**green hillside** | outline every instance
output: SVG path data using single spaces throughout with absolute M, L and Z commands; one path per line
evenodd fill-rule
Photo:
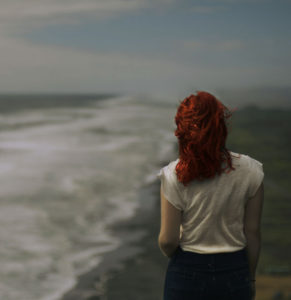
M 262 162 L 265 174 L 264 185 L 265 183 L 265 200 L 262 221 L 262 250 L 258 268 L 258 272 L 277 272 L 290 271 L 291 265 L 291 240 L 290 236 L 291 226 L 291 141 L 291 109 L 262 109 L 255 106 L 249 106 L 242 109 L 235 111 L 230 122 L 230 131 L 227 146 L 232 151 L 246 154 Z

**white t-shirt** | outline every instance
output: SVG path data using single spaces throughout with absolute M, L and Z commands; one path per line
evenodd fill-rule
M 165 198 L 178 209 L 182 211 L 182 223 L 180 229 L 180 247 L 186 251 L 191 251 L 199 253 L 209 253 L 232 252 L 240 250 L 246 246 L 246 238 L 243 229 L 243 224 L 245 205 L 248 199 L 254 195 L 262 182 L 264 177 L 263 164 L 247 155 L 235 153 L 230 151 L 233 167 L 237 169 L 202 181 L 194 180 L 186 187 L 177 179 L 175 168 L 179 158 L 171 162 L 160 170 L 157 176 L 161 181 L 161 185 Z

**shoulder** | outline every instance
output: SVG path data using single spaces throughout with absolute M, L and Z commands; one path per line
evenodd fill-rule
M 167 166 L 170 171 L 174 171 L 175 170 L 177 163 L 178 165 L 179 159 L 178 157 L 177 159 L 170 162 Z
M 247 163 L 249 168 L 254 169 L 254 168 L 258 169 L 262 168 L 263 164 L 263 163 L 256 159 L 247 155 L 245 155 L 245 159 Z
M 238 166 L 241 171 L 251 179 L 258 178 L 263 178 L 264 174 L 263 167 L 263 163 L 256 159 L 248 155 L 244 154 L 240 154 L 240 158 L 234 157 L 233 162 L 234 167 Z
M 248 156 L 244 154 L 240 153 L 232 152 L 234 151 L 229 151 L 229 153 L 230 153 L 233 164 L 241 165 L 246 163 L 248 159 Z
M 249 156 L 249 155 L 241 153 L 238 153 L 230 151 L 231 156 L 233 164 L 236 165 L 241 166 L 246 168 L 250 168 L 254 166 L 262 166 L 262 163 L 254 158 Z
M 174 171 L 177 164 L 179 160 L 179 158 L 178 158 L 175 160 L 171 161 L 166 165 L 162 167 L 159 171 L 159 173 L 163 172 L 161 171 L 168 172 Z
M 175 160 L 171 161 L 166 165 L 160 169 L 157 175 L 159 178 L 162 177 L 163 177 L 172 182 L 178 183 L 177 182 L 177 177 L 175 169 L 177 164 L 179 160 L 179 158 L 178 158 Z

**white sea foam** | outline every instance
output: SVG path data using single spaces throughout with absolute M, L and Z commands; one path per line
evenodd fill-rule
M 141 186 L 155 180 L 155 173 L 160 162 L 169 159 L 173 153 L 173 120 L 175 106 L 155 105 L 154 100 L 148 103 L 132 97 L 108 99 L 90 107 L 41 109 L 1 116 L 0 121 L 0 178 L 1 182 L 0 197 L 0 299 L 11 300 L 21 299 L 38 300 L 56 300 L 76 283 L 76 278 L 100 263 L 103 255 L 119 246 L 122 240 L 111 231 L 107 230 L 108 225 L 132 217 L 138 206 L 137 197 Z

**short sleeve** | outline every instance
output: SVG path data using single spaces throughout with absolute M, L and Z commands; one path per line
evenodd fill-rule
M 164 195 L 167 200 L 174 206 L 179 210 L 184 211 L 185 207 L 181 193 L 177 184 L 176 174 L 172 174 L 169 169 L 167 165 L 166 167 L 162 168 L 157 175 L 157 176 L 161 181 L 161 187 Z
M 249 188 L 249 197 L 253 197 L 256 193 L 259 187 L 263 181 L 264 177 L 263 164 L 260 162 L 254 159 L 252 159 L 251 166 L 251 170 Z

